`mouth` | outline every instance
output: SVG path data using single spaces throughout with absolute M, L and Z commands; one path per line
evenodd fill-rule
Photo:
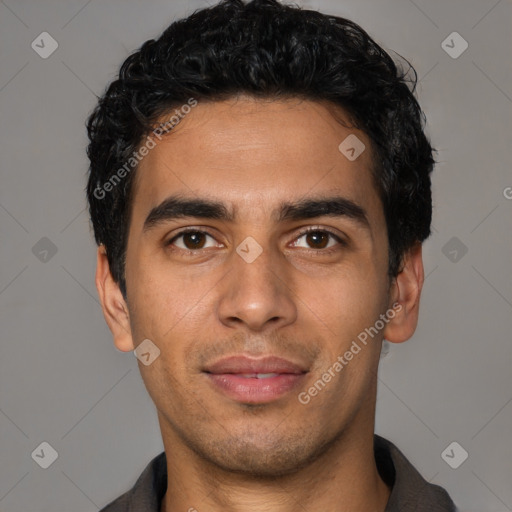
M 283 375 L 279 373 L 254 373 L 250 374 L 234 374 L 240 376 L 238 377 L 249 378 L 265 379 L 275 377 L 281 375 Z
M 301 384 L 308 372 L 304 366 L 281 358 L 273 357 L 267 357 L 260 359 L 255 359 L 244 356 L 233 356 L 218 361 L 206 368 L 204 372 L 215 390 L 225 396 L 237 402 L 248 404 L 260 404 L 269 403 L 283 397 Z

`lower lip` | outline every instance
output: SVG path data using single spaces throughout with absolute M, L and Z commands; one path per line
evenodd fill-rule
M 247 377 L 242 377 L 236 374 L 214 374 L 208 373 L 206 374 L 215 387 L 229 397 L 237 401 L 250 404 L 267 403 L 275 400 L 298 387 L 303 380 L 306 374 L 282 374 L 272 377 L 262 379 Z

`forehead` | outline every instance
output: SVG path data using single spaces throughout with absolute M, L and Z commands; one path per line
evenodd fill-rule
M 363 132 L 351 126 L 348 116 L 338 107 L 328 104 L 296 99 L 274 101 L 242 97 L 220 102 L 200 102 L 160 141 L 155 138 L 156 145 L 142 160 L 136 172 L 133 197 L 132 220 L 137 223 L 151 209 L 171 195 L 178 194 L 221 201 L 235 214 L 256 216 L 257 212 L 270 214 L 282 201 L 299 200 L 305 196 L 338 193 L 365 207 L 370 216 L 379 216 L 381 207 L 371 174 L 372 158 L 370 140 Z

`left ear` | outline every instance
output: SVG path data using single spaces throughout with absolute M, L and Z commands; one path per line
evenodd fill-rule
M 387 323 L 383 333 L 384 339 L 394 343 L 400 343 L 409 339 L 414 333 L 416 329 L 418 321 L 420 297 L 424 280 L 424 271 L 422 257 L 422 247 L 421 243 L 416 243 L 404 256 L 402 269 L 393 281 L 389 307 L 395 311 L 395 316 Z

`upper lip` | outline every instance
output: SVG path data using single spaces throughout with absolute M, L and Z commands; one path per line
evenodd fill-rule
M 240 355 L 238 356 L 232 356 L 221 359 L 206 367 L 205 370 L 207 373 L 220 374 L 242 374 L 261 373 L 300 374 L 308 371 L 302 366 L 282 358 L 271 356 L 256 359 Z

